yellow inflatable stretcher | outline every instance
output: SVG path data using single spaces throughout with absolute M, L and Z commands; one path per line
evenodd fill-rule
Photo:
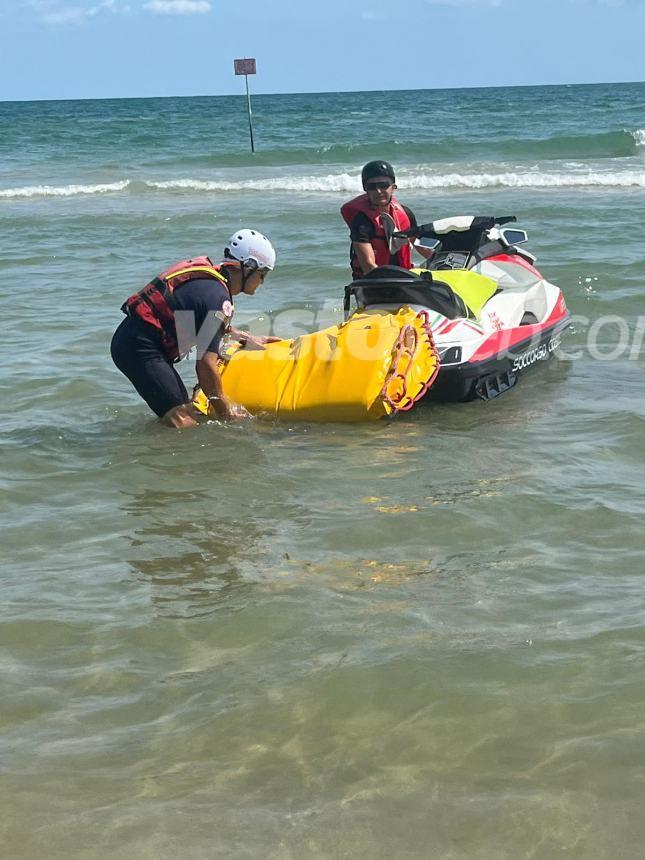
M 244 406 L 252 413 L 312 421 L 358 421 L 378 418 L 408 409 L 424 395 L 438 373 L 439 361 L 425 311 L 417 312 L 404 306 L 396 313 L 376 310 L 357 313 L 344 323 L 290 340 L 268 344 L 262 349 L 238 349 L 221 366 L 224 392 L 231 400 Z M 207 416 L 210 408 L 202 391 L 197 389 L 192 403 Z

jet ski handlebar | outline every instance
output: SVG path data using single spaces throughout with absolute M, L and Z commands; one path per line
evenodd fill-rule
M 395 231 L 392 235 L 396 238 L 421 238 L 440 239 L 448 233 L 475 230 L 481 233 L 485 230 L 494 227 L 517 221 L 516 216 L 462 216 L 455 218 L 448 218 L 433 222 L 420 225 L 404 231 Z

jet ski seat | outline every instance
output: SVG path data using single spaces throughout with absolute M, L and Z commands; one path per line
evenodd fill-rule
M 351 295 L 355 296 L 358 307 L 367 309 L 374 306 L 393 305 L 420 305 L 440 313 L 449 319 L 472 316 L 463 300 L 447 282 L 435 279 L 430 271 L 424 270 L 411 271 L 397 266 L 388 265 L 375 268 L 364 277 L 356 280 L 345 288 L 345 300 L 344 305 L 346 313 L 350 311 Z

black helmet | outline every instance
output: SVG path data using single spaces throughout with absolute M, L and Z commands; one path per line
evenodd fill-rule
M 395 180 L 395 176 L 393 168 L 389 162 L 382 160 L 376 160 L 368 163 L 363 167 L 361 175 L 363 188 L 365 188 L 366 183 L 368 180 L 378 176 L 389 176 L 394 184 Z

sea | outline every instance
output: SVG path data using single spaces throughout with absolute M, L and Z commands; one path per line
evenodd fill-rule
M 0 466 L 0 843 L 3 858 L 306 860 L 641 858 L 645 841 L 645 393 L 645 83 L 251 96 L 255 153 L 251 153 L 246 96 L 1 103 L 0 108 L 0 263 L 2 279 Z M 543 274 L 563 289 L 573 322 L 555 356 L 528 372 L 514 389 L 489 402 L 423 405 L 393 419 L 357 424 L 254 420 L 174 432 L 162 427 L 111 363 L 109 345 L 124 299 L 171 263 L 200 253 L 218 258 L 231 232 L 245 225 L 265 232 L 277 246 L 278 266 L 255 296 L 237 300 L 237 325 L 288 338 L 341 320 L 343 288 L 349 279 L 348 232 L 338 207 L 360 191 L 360 166 L 377 157 L 393 162 L 400 196 L 422 222 L 452 215 L 516 215 Z M 192 385 L 195 365 L 185 361 L 181 372 Z

